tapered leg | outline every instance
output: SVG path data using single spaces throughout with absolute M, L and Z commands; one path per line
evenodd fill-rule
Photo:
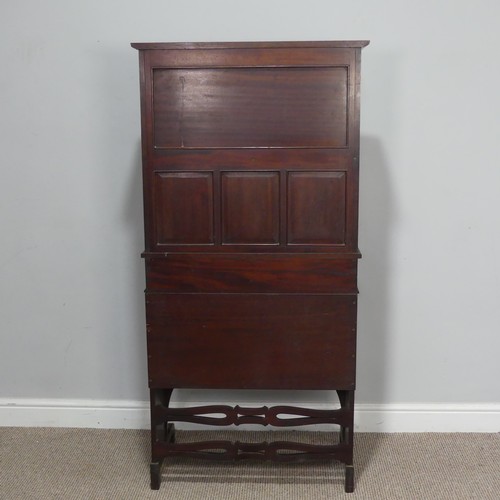
M 158 448 L 157 444 L 161 442 L 166 442 L 173 443 L 175 440 L 175 429 L 173 424 L 164 421 L 160 416 L 156 416 L 155 410 L 160 407 L 168 407 L 170 399 L 173 389 L 150 389 L 151 409 L 151 452 L 152 456 L 150 465 L 151 489 L 158 490 L 161 484 L 161 468 L 163 461 L 163 457 L 161 452 Z
M 165 422 L 164 427 L 164 441 L 168 443 L 175 443 L 175 427 L 173 423 L 171 423 Z
M 339 441 L 341 444 L 345 442 L 346 440 L 346 428 L 342 426 L 341 425 L 340 432 Z
M 346 465 L 345 474 L 345 491 L 346 493 L 350 493 L 354 491 L 354 469 L 353 465 Z
M 152 462 L 150 465 L 151 487 L 151 489 L 155 490 L 159 490 L 160 489 L 161 481 L 161 470 L 162 460 L 157 462 Z
M 347 446 L 345 461 L 346 466 L 345 473 L 345 492 L 350 493 L 354 491 L 354 477 L 353 454 L 354 414 L 354 390 L 347 391 L 347 390 L 337 391 L 341 405 L 341 408 L 347 413 L 346 424 L 340 428 L 340 443 Z

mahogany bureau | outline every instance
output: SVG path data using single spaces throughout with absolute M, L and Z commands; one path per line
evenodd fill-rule
M 145 240 L 147 349 L 151 412 L 151 488 L 159 489 L 163 458 L 180 454 L 217 458 L 255 458 L 286 461 L 325 457 L 346 463 L 345 491 L 353 491 L 353 422 L 356 357 L 358 189 L 360 54 L 367 41 L 339 41 L 335 42 L 225 43 L 133 43 L 140 56 L 140 71 Z M 327 411 L 288 406 L 250 408 L 219 405 L 189 408 L 169 408 L 171 391 L 184 388 L 214 389 L 337 390 L 340 406 Z M 327 446 L 288 442 L 248 443 L 226 441 L 176 442 L 174 421 L 223 426 L 250 423 L 281 427 L 328 423 L 340 426 L 340 440 Z

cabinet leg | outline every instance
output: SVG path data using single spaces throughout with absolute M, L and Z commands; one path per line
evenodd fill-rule
M 354 490 L 354 469 L 353 465 L 346 465 L 345 472 L 345 492 L 348 493 L 352 493 Z
M 342 426 L 340 427 L 339 436 L 339 443 L 341 444 L 346 442 L 346 428 Z
M 158 461 L 160 462 L 152 462 L 150 465 L 151 487 L 151 489 L 155 490 L 159 490 L 160 489 L 161 481 L 161 471 L 162 461 Z
M 175 435 L 175 427 L 173 423 L 164 422 L 164 441 L 168 443 L 172 443 L 172 444 L 176 442 Z

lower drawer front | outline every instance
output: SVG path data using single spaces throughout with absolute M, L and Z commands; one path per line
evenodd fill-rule
M 355 349 L 356 295 L 211 294 L 147 294 L 146 304 L 148 331 L 149 387 L 200 388 L 309 389 L 353 389 L 355 382 Z

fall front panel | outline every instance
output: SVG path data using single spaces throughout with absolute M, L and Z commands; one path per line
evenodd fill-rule
M 355 349 L 356 295 L 210 294 L 149 294 L 145 295 L 148 323 L 148 350 L 150 387 L 205 388 L 304 389 L 353 389 L 355 382 Z

